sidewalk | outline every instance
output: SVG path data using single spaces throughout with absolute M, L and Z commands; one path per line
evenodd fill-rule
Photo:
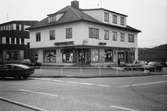
M 35 73 L 32 75 L 30 76 L 35 77 L 77 77 L 84 78 L 88 77 L 86 78 L 93 77 L 125 77 L 142 76 L 159 75 L 163 75 L 167 74 L 167 70 L 166 69 L 161 72 L 152 72 L 136 71 L 126 71 L 119 69 L 121 68 L 116 69 L 108 68 L 90 67 L 58 67 L 54 68 L 40 69 L 35 69 Z

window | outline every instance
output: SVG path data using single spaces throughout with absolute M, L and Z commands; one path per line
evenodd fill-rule
M 93 28 L 89 28 L 89 38 L 92 38 L 99 39 L 99 29 Z
M 68 39 L 72 38 L 72 28 L 66 28 L 66 39 Z
M 49 35 L 50 33 L 50 40 L 55 40 L 55 30 L 50 30 Z
M 105 22 L 109 22 L 109 13 L 105 12 L 104 13 L 104 20 Z
M 63 63 L 72 63 L 74 59 L 73 60 L 74 53 L 73 55 L 73 50 L 69 49 L 64 49 L 62 55 L 62 59 Z
M 99 60 L 99 50 L 97 49 L 92 49 L 91 52 L 91 61 L 94 62 L 98 62 Z
M 125 25 L 125 18 L 123 17 L 120 18 L 120 23 L 121 25 Z
M 123 42 L 125 41 L 125 33 L 120 33 L 120 41 Z
M 44 62 L 49 63 L 56 63 L 56 50 L 45 50 L 44 53 Z
M 18 38 L 16 38 L 16 44 L 20 44 L 20 39 Z
M 134 42 L 134 34 L 128 34 L 128 42 Z
M 2 37 L 2 44 L 6 44 L 6 37 Z
M 42 41 L 41 40 L 41 34 L 42 33 L 38 32 L 36 34 L 36 42 Z
M 15 38 L 11 38 L 11 44 L 15 44 Z
M 6 44 L 9 44 L 10 42 L 10 38 L 8 37 L 6 37 Z
M 117 41 L 117 32 L 113 31 L 113 41 Z
M 0 36 L 0 44 L 2 44 L 2 38 Z
M 109 31 L 108 30 L 104 30 L 104 40 L 109 40 Z
M 16 30 L 19 30 L 19 24 L 16 24 Z
M 113 23 L 116 24 L 117 24 L 117 15 L 113 15 Z
M 105 52 L 105 62 L 113 62 L 113 51 L 108 49 L 106 49 Z
M 21 44 L 24 44 L 24 39 L 22 38 L 21 40 Z

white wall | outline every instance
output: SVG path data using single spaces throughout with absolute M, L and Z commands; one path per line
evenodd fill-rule
M 81 25 L 84 23 L 80 22 L 82 23 L 77 23 L 62 25 L 52 27 L 48 28 L 46 28 L 30 31 L 30 48 L 38 48 L 47 47 L 51 47 L 55 46 L 54 43 L 57 42 L 76 41 L 75 42 L 76 45 L 81 44 L 81 43 L 85 36 L 84 25 Z M 66 39 L 66 28 L 72 28 L 72 38 L 70 39 Z M 55 30 L 55 38 L 57 39 L 53 40 L 50 40 L 49 35 L 49 31 L 51 30 Z M 36 42 L 36 32 L 41 32 L 41 40 L 40 42 Z
M 45 28 L 38 30 L 30 31 L 30 47 L 33 48 L 53 47 L 55 46 L 54 43 L 57 42 L 74 41 L 74 44 L 77 45 L 83 45 L 83 41 L 87 41 L 88 42 L 84 44 L 86 45 L 93 45 L 97 46 L 99 42 L 104 42 L 108 44 L 106 46 L 114 47 L 131 48 L 136 48 L 137 46 L 137 33 L 127 32 L 128 31 L 123 31 L 113 28 L 105 26 L 97 25 L 89 23 L 81 22 L 79 23 L 73 23 L 66 25 L 57 26 L 49 28 Z M 98 28 L 100 32 L 99 33 L 99 39 L 97 39 L 89 38 L 89 28 Z M 66 39 L 66 28 L 70 28 L 68 27 L 72 27 L 72 39 Z M 128 34 L 131 34 L 129 33 L 135 34 L 135 42 L 133 43 L 129 43 L 128 40 Z M 55 40 L 50 40 L 49 37 L 49 31 L 51 30 L 55 30 L 55 34 L 56 38 Z M 109 40 L 104 40 L 104 30 L 109 30 Z M 40 42 L 36 42 L 36 32 L 41 32 L 41 40 Z M 116 31 L 117 33 L 117 41 L 113 41 L 112 38 L 112 31 Z M 125 34 L 125 42 L 121 42 L 120 39 L 120 32 L 126 33 Z

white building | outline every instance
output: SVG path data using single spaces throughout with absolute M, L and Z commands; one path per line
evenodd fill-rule
M 138 60 L 137 36 L 137 34 L 141 31 L 131 27 L 126 24 L 127 15 L 122 14 L 101 8 L 91 9 L 79 9 L 79 1 L 72 1 L 71 6 L 67 6 L 64 8 L 56 12 L 57 13 L 50 14 L 44 19 L 34 26 L 29 28 L 30 32 L 30 47 L 32 50 L 32 57 L 37 57 L 38 61 L 44 64 L 107 64 L 128 63 L 135 61 L 133 60 Z

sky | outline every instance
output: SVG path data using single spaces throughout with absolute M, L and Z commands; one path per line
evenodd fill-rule
M 142 31 L 142 32 L 138 34 L 138 46 L 141 47 L 152 47 L 160 45 L 165 44 L 167 43 L 167 0 L 78 0 L 81 8 L 87 9 L 88 8 L 97 8 L 101 7 L 109 10 L 128 15 L 127 20 L 127 24 Z M 0 23 L 1 23 L 13 20 L 40 20 L 44 18 L 49 14 L 54 13 L 59 10 L 70 4 L 71 0 L 0 0 Z

